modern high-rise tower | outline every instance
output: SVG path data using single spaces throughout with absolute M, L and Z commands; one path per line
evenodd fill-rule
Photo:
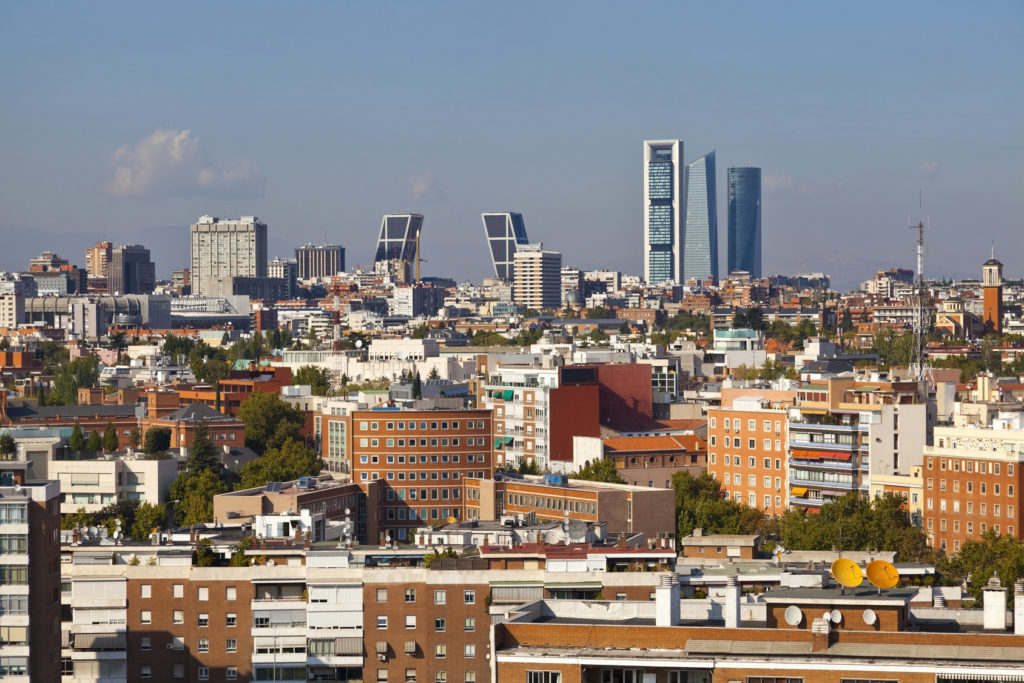
M 482 219 L 496 277 L 506 281 L 512 281 L 514 276 L 513 262 L 518 245 L 528 244 L 528 241 L 522 214 L 515 212 L 482 213 Z
M 308 243 L 295 249 L 298 279 L 303 280 L 332 277 L 345 270 L 345 250 L 343 246 L 326 244 L 322 245 L 315 245 Z
M 107 291 L 111 294 L 151 294 L 155 285 L 155 266 L 151 259 L 149 250 L 141 245 L 133 244 L 131 245 L 120 245 L 110 250 L 110 259 L 107 266 Z
M 190 273 L 193 295 L 205 295 L 213 291 L 213 279 L 221 277 L 245 277 L 267 278 L 267 226 L 254 216 L 245 216 L 236 220 L 224 220 L 209 216 L 202 216 L 191 228 L 191 268 Z
M 686 219 L 684 228 L 682 276 L 680 282 L 685 283 L 692 279 L 700 283 L 712 277 L 717 283 L 719 274 L 718 255 L 717 206 L 715 152 L 711 151 L 689 164 L 686 181 Z
M 728 169 L 727 179 L 728 185 L 728 250 L 727 259 L 728 271 L 746 271 L 753 277 L 758 278 L 762 276 L 761 177 L 761 169 L 756 167 L 737 167 Z
M 383 217 L 380 230 L 374 262 L 376 267 L 386 263 L 389 270 L 396 270 L 400 280 L 406 282 L 411 281 L 417 253 L 418 241 L 424 218 L 422 214 L 390 214 Z
M 680 282 L 682 274 L 682 233 L 685 217 L 684 169 L 682 165 L 683 140 L 668 140 L 644 141 L 644 274 L 646 282 L 653 284 L 669 281 Z
M 539 311 L 546 309 L 557 309 L 562 305 L 561 288 L 561 276 L 562 258 L 559 252 L 544 250 L 542 244 L 519 245 L 514 256 L 513 299 L 517 305 Z

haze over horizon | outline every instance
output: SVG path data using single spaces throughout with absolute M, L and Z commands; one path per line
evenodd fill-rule
M 629 7 L 610 3 L 482 5 L 476 3 L 283 6 L 269 3 L 179 4 L 172 8 L 122 3 L 52 7 L 10 3 L 0 6 L 0 74 L 4 161 L 0 166 L 0 270 L 27 269 L 28 259 L 46 249 L 84 265 L 83 249 L 100 238 L 149 246 L 160 278 L 188 264 L 188 226 L 201 215 L 257 215 L 269 225 L 270 256 L 288 256 L 304 241 L 345 245 L 348 265 L 370 264 L 382 213 L 423 212 L 424 274 L 476 280 L 491 273 L 479 213 L 494 210 L 522 211 L 531 240 L 563 252 L 566 265 L 642 273 L 642 140 L 682 138 L 687 162 L 715 148 L 718 162 L 719 238 L 724 270 L 726 167 L 750 164 L 763 168 L 764 272 L 788 274 L 824 270 L 843 289 L 891 266 L 914 267 L 912 222 L 926 221 L 926 277 L 978 277 L 993 244 L 1009 278 L 1024 277 L 1024 116 L 1024 3 L 1003 1 L 974 6 L 954 3 L 861 3 L 856 5 L 651 3 Z

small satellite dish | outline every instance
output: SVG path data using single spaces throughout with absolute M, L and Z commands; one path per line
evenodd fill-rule
M 355 343 L 355 347 L 358 349 L 362 348 L 363 344 L 363 341 L 361 340 L 357 340 Z
M 841 586 L 851 588 L 858 587 L 863 581 L 863 572 L 857 564 L 848 558 L 839 558 L 832 563 L 831 568 L 831 574 Z
M 790 605 L 785 609 L 784 618 L 786 623 L 792 626 L 798 626 L 802 620 L 802 611 L 795 605 Z
M 94 526 L 89 528 L 88 532 L 90 537 L 96 537 L 98 534 L 98 528 Z
M 830 619 L 833 624 L 840 624 L 842 620 L 842 614 L 839 610 L 833 609 L 830 613 Z
M 870 583 L 880 589 L 888 589 L 898 585 L 900 577 L 898 570 L 889 562 L 882 560 L 875 560 L 867 565 L 866 570 L 866 574 Z
M 450 524 L 452 524 L 456 522 L 456 518 L 454 516 L 450 516 L 447 518 L 447 522 Z
M 865 624 L 870 625 L 874 625 L 877 620 L 877 616 L 875 612 L 871 609 L 865 609 L 863 613 L 863 619 Z

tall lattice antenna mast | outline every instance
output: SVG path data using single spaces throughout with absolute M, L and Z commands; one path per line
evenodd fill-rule
M 923 273 L 924 251 L 924 223 L 920 221 L 915 225 L 909 226 L 911 230 L 917 230 L 916 251 L 916 269 L 914 333 L 913 357 L 910 369 L 913 379 L 920 381 L 925 376 L 924 369 L 924 280 Z M 919 190 L 919 211 L 921 207 L 922 201 L 921 192 Z

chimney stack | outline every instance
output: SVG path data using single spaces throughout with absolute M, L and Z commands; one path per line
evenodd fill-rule
M 985 631 L 994 630 L 1002 631 L 1006 629 L 1006 590 L 1001 583 L 996 571 L 983 589 L 983 627 Z
M 725 619 L 725 628 L 738 628 L 740 624 L 740 588 L 738 585 L 736 576 L 729 576 L 725 590 L 724 620 Z
M 1014 600 L 1013 617 L 1014 633 L 1017 635 L 1024 635 L 1024 578 L 1014 583 Z
M 655 592 L 656 610 L 656 626 L 678 626 L 680 622 L 680 593 L 678 576 L 674 573 L 660 575 L 660 582 Z

